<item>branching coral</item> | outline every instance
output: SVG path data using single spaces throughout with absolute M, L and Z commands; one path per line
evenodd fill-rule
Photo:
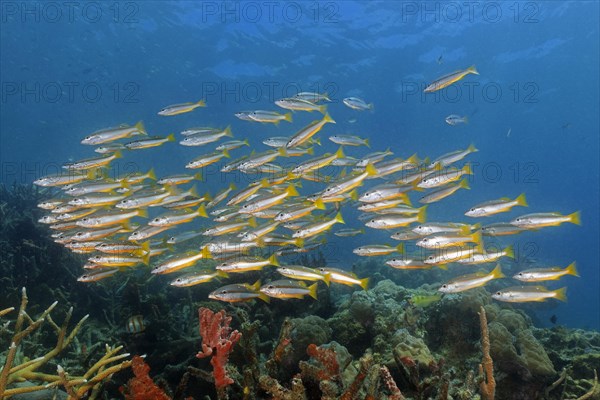
M 106 353 L 81 376 L 71 376 L 58 364 L 56 374 L 45 373 L 40 370 L 61 353 L 71 342 L 87 318 L 83 317 L 68 334 L 67 330 L 73 310 L 69 310 L 62 325 L 58 326 L 51 317 L 51 313 L 57 303 L 52 303 L 35 321 L 27 312 L 28 297 L 23 287 L 21 304 L 4 364 L 0 373 L 0 398 L 7 398 L 19 394 L 45 390 L 61 386 L 66 390 L 69 399 L 96 398 L 101 388 L 102 384 L 109 380 L 113 374 L 130 366 L 132 361 L 121 361 L 129 356 L 129 353 L 118 354 L 123 347 L 113 347 L 106 345 Z M 48 324 L 55 330 L 57 337 L 56 345 L 44 355 L 30 360 L 17 361 L 17 355 L 24 341 L 30 337 L 35 331 L 39 330 L 44 323 Z M 13 383 L 28 381 L 37 384 L 32 386 L 12 387 Z M 0 311 L 0 316 L 10 313 L 15 308 L 10 308 Z

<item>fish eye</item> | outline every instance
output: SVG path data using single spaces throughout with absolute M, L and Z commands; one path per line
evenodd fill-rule
M 274 289 L 274 286 L 272 285 L 270 285 L 266 288 L 270 289 Z
M 501 295 L 501 291 L 500 293 L 499 291 L 495 293 L 497 296 Z
M 521 272 L 518 273 L 519 276 L 523 276 L 523 273 Z
M 223 290 L 219 293 L 222 294 L 226 294 L 229 292 L 227 290 Z
M 442 288 L 446 288 L 449 286 L 447 284 L 443 284 L 442 287 Z
M 521 221 L 521 218 L 517 218 L 516 221 L 519 222 Z
M 84 235 L 84 233 L 82 232 L 77 232 L 75 236 L 80 237 Z
M 475 208 L 471 208 L 470 211 L 475 211 Z
M 90 221 L 89 220 L 89 218 L 86 217 L 81 220 L 84 222 Z

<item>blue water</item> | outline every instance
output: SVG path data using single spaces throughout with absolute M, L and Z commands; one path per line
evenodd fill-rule
M 247 137 L 256 148 L 266 137 L 288 135 L 314 119 L 314 115 L 296 112 L 294 125 L 268 126 L 237 120 L 233 112 L 256 109 L 276 109 L 272 101 L 302 91 L 328 92 L 334 101 L 328 108 L 338 124 L 327 126 L 326 133 L 351 133 L 370 138 L 372 151 L 390 148 L 399 156 L 435 156 L 473 144 L 480 150 L 470 157 L 476 171 L 470 182 L 472 188 L 429 208 L 428 220 L 465 221 L 464 210 L 482 201 L 526 192 L 531 207 L 492 219 L 497 222 L 524 212 L 582 212 L 583 226 L 566 225 L 516 237 L 516 246 L 522 258 L 533 259 L 544 265 L 564 266 L 577 260 L 581 278 L 567 277 L 549 287 L 568 286 L 569 303 L 535 304 L 542 326 L 553 313 L 563 325 L 600 329 L 599 192 L 599 56 L 598 1 L 461 2 L 181 2 L 167 1 L 137 2 L 46 3 L 1 1 L 0 50 L 2 92 L 0 116 L 1 183 L 28 182 L 57 170 L 64 161 L 95 156 L 91 149 L 78 144 L 82 137 L 98 129 L 143 120 L 151 133 L 162 135 L 196 125 L 231 126 L 237 137 Z M 172 144 L 127 157 L 118 167 L 124 172 L 155 167 L 160 175 L 183 172 L 183 164 L 200 152 Z M 423 87 L 439 76 L 475 64 L 479 73 L 443 91 L 424 96 Z M 209 107 L 173 118 L 161 118 L 155 113 L 168 104 L 205 99 Z M 349 251 L 360 242 L 360 237 L 343 242 L 336 238 L 328 257 L 343 265 L 357 260 Z M 341 105 L 342 97 L 357 96 L 375 104 L 374 112 L 359 113 Z M 243 180 L 244 176 L 222 176 L 210 169 L 210 186 L 200 188 L 214 193 L 232 179 Z M 470 123 L 453 127 L 443 121 L 448 114 L 468 115 Z M 385 233 L 370 231 L 369 242 L 390 243 Z M 328 142 L 321 151 L 333 151 L 337 148 Z

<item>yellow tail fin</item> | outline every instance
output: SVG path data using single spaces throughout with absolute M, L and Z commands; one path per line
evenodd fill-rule
M 470 185 L 469 187 L 467 179 L 462 179 L 459 184 L 458 186 L 461 188 L 468 189 L 470 189 Z
M 144 126 L 143 121 L 139 121 L 135 126 L 136 130 L 142 134 L 147 135 L 147 132 Z
M 462 171 L 467 175 L 473 175 L 473 172 L 471 167 L 470 164 L 466 163 L 462 169 Z
M 138 209 L 137 214 L 137 216 L 144 218 L 148 218 L 148 213 L 147 209 L 143 208 L 145 209 Z
M 286 190 L 287 196 L 299 196 L 299 194 L 298 192 L 292 184 L 290 184 Z
M 308 287 L 309 292 L 309 296 L 316 300 L 317 300 L 317 295 L 318 283 L 314 283 L 314 284 Z
M 259 293 L 261 294 L 258 294 L 258 298 L 267 303 L 270 303 L 270 297 L 263 293 Z
M 174 133 L 169 134 L 166 138 L 167 142 L 172 142 L 176 140 Z
M 513 246 L 511 245 L 509 245 L 502 251 L 506 254 L 504 254 L 506 257 L 515 258 Z
M 333 123 L 335 124 L 336 122 L 327 112 L 324 117 L 324 121 L 329 123 Z M 321 107 L 325 107 L 327 106 L 323 106 Z
M 147 174 L 148 179 L 152 180 L 156 180 L 157 179 L 156 176 L 154 169 L 155 168 L 151 168 L 147 173 L 146 176 Z
M 319 198 L 314 203 L 315 208 L 318 209 L 323 210 L 325 209 L 325 205 L 322 200 L 323 199 Z
M 345 221 L 343 220 L 341 212 L 338 212 L 335 217 L 335 221 L 339 223 L 345 224 Z
M 201 251 L 203 260 L 204 259 L 211 259 L 213 258 L 212 255 L 209 250 L 207 246 L 205 246 Z
M 360 285 L 364 290 L 368 290 L 368 287 L 370 278 L 368 277 L 366 278 L 360 279 Z
M 421 223 L 425 222 L 426 218 L 426 209 L 427 208 L 424 207 L 420 208 L 418 213 L 417 216 L 417 222 Z
M 201 100 L 199 101 L 195 104 L 201 107 L 205 107 L 206 105 L 205 101 L 203 100 Z
M 515 200 L 515 201 L 517 204 L 518 205 L 527 207 L 528 205 L 526 201 L 525 193 L 521 193 Z
M 230 137 L 234 137 L 233 136 L 231 129 L 231 126 L 227 126 L 223 132 L 224 134 L 224 136 Z
M 577 225 L 581 225 L 581 218 L 580 211 L 576 211 L 568 216 L 570 220 L 569 222 L 570 222 Z
M 567 302 L 566 289 L 568 288 L 564 287 L 554 291 L 555 295 L 555 298 L 561 301 L 566 302 Z
M 292 122 L 292 114 L 290 113 L 286 113 L 284 116 L 284 120 L 290 122 Z
M 378 173 L 377 169 L 370 163 L 368 163 L 365 169 L 365 172 L 366 170 L 368 176 L 376 176 Z
M 467 70 L 468 73 L 470 73 L 474 74 L 479 75 L 479 73 L 476 69 L 475 65 L 470 66 Z
M 579 277 L 578 270 L 577 272 L 576 266 L 576 262 L 572 262 L 569 266 L 567 266 L 565 270 L 568 275 L 572 275 L 578 277 Z
M 280 266 L 280 264 L 277 259 L 275 254 L 274 254 L 270 256 L 268 260 L 271 266 L 272 265 L 278 267 Z
M 201 217 L 208 218 L 208 215 L 205 207 L 204 204 L 201 204 L 198 209 L 197 212 L 197 214 Z
M 492 270 L 490 274 L 492 275 L 493 279 L 496 279 L 505 277 L 506 276 L 502 273 L 500 264 L 497 264 L 493 271 Z

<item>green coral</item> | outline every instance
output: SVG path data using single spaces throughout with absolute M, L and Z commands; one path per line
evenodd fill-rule
M 424 339 L 413 337 L 406 329 L 400 329 L 394 334 L 393 343 L 396 343 L 393 350 L 394 356 L 397 359 L 408 357 L 419 364 L 420 368 L 425 368 L 432 364 L 435 361 L 428 347 L 423 340 Z

